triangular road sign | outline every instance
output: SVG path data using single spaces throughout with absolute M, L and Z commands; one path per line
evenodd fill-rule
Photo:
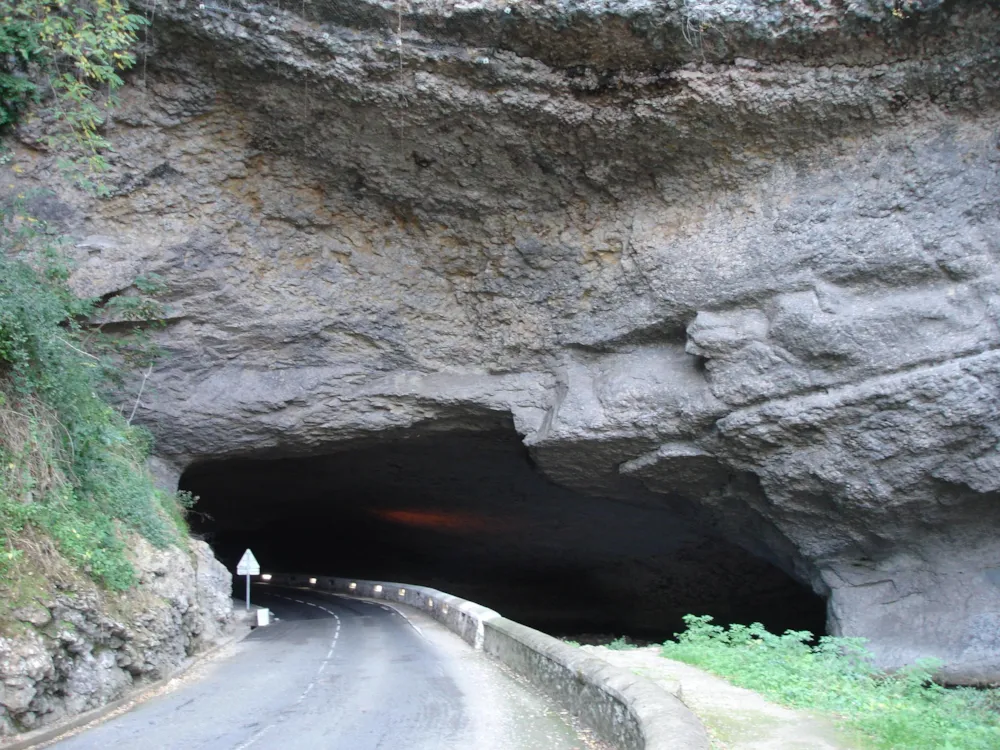
M 237 575 L 260 575 L 260 566 L 250 549 L 247 549 L 238 563 L 237 570 Z

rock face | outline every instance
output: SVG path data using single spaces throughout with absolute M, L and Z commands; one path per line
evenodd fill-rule
M 93 201 L 65 188 L 35 207 L 77 239 L 79 289 L 94 294 L 119 293 L 141 273 L 159 272 L 169 287 L 168 359 L 154 371 L 142 419 L 155 431 L 162 457 L 178 466 L 227 456 L 314 455 L 392 431 L 466 429 L 498 415 L 510 418 L 545 476 L 576 491 L 655 506 L 778 565 L 828 598 L 831 631 L 868 637 L 886 665 L 937 655 L 955 680 L 1000 679 L 1000 482 L 998 445 L 1000 266 L 1000 4 L 978 0 L 764 0 L 361 1 L 155 3 L 139 0 L 154 26 L 109 135 L 116 146 L 109 199 Z M 46 180 L 52 164 L 31 124 L 21 129 L 20 180 Z
M 232 627 L 231 577 L 204 542 L 192 541 L 189 551 L 175 547 L 159 550 L 137 536 L 132 547 L 139 586 L 122 595 L 102 593 L 91 583 L 76 578 L 40 588 L 30 603 L 15 609 L 9 632 L 0 636 L 0 736 L 39 728 L 121 698 L 130 689 L 167 676 L 189 656 L 219 641 Z

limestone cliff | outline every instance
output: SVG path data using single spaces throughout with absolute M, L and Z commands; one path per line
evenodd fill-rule
M 194 541 L 187 550 L 176 547 L 157 549 L 136 534 L 132 540 L 132 561 L 137 573 L 137 587 L 122 593 L 105 592 L 70 567 L 46 544 L 39 544 L 29 560 L 36 571 L 21 583 L 0 627 L 0 737 L 50 725 L 125 696 L 130 690 L 169 676 L 187 658 L 221 641 L 232 629 L 231 577 L 204 542 Z
M 64 187 L 34 207 L 77 239 L 79 289 L 101 295 L 125 291 L 140 272 L 164 275 L 172 316 L 161 340 L 171 354 L 154 372 L 143 420 L 156 432 L 160 454 L 180 469 L 197 460 L 237 455 L 309 455 L 401 428 L 445 429 L 507 414 L 547 477 L 579 491 L 659 506 L 780 566 L 828 598 L 831 631 L 869 637 L 886 665 L 939 655 L 953 678 L 1000 679 L 1000 461 L 998 457 L 1000 253 L 1000 3 L 977 0 L 591 0 L 233 1 L 139 0 L 154 25 L 113 126 L 112 198 L 95 201 Z M 43 123 L 23 126 L 16 165 L 25 180 L 48 181 L 53 161 L 39 143 Z

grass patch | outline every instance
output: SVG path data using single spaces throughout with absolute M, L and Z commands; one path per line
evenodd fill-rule
M 636 649 L 638 647 L 625 636 L 620 636 L 606 644 L 607 648 L 614 651 L 620 651 Z
M 938 663 L 928 659 L 890 675 L 876 668 L 863 639 L 823 637 L 814 646 L 812 634 L 806 631 L 787 631 L 782 635 L 772 634 L 759 624 L 724 627 L 711 624 L 711 616 L 685 616 L 686 630 L 662 646 L 662 656 L 698 666 L 788 706 L 826 711 L 863 733 L 875 748 L 929 750 L 994 750 L 1000 746 L 1000 689 L 945 688 L 930 681 Z
M 19 610 L 47 611 L 47 603 L 61 594 L 98 590 L 95 582 L 67 560 L 60 552 L 51 537 L 30 526 L 13 536 L 10 543 L 16 546 L 18 554 L 15 561 L 0 579 L 0 635 L 14 638 L 31 630 L 32 626 L 12 614 Z

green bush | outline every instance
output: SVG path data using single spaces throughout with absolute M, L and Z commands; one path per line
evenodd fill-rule
M 636 648 L 635 644 L 631 643 L 625 636 L 619 636 L 608 643 L 606 647 L 611 650 L 621 651 L 622 650 L 630 650 Z
M 132 529 L 160 548 L 179 541 L 187 534 L 182 513 L 190 498 L 175 499 L 157 491 L 143 465 L 151 447 L 150 434 L 132 425 L 100 395 L 120 366 L 122 350 L 135 358 L 144 350 L 136 333 L 122 341 L 102 334 L 87 324 L 96 312 L 95 302 L 77 299 L 67 286 L 68 270 L 42 225 L 9 208 L 0 210 L 0 545 L 0 564 L 9 569 L 17 558 L 16 536 L 29 524 L 51 537 L 68 559 L 99 582 L 112 589 L 128 588 L 135 577 L 126 555 L 122 531 Z M 144 316 L 156 311 L 156 306 L 147 301 L 121 308 Z
M 1000 745 L 1000 689 L 979 690 L 970 688 L 945 689 L 930 680 L 939 664 L 928 659 L 891 675 L 877 669 L 863 639 L 822 637 L 812 646 L 813 635 L 806 631 L 787 631 L 782 635 L 772 634 L 759 624 L 724 627 L 713 625 L 711 616 L 685 616 L 686 630 L 664 646 L 661 655 L 707 669 L 740 686 L 752 689 L 786 705 L 827 711 L 839 717 L 871 738 L 873 747 L 899 749 L 996 750 Z
M 30 103 L 38 98 L 38 87 L 28 78 L 29 68 L 36 60 L 39 47 L 33 38 L 33 27 L 22 18 L 15 17 L 10 1 L 4 0 L 0 5 L 0 126 L 13 124 Z

